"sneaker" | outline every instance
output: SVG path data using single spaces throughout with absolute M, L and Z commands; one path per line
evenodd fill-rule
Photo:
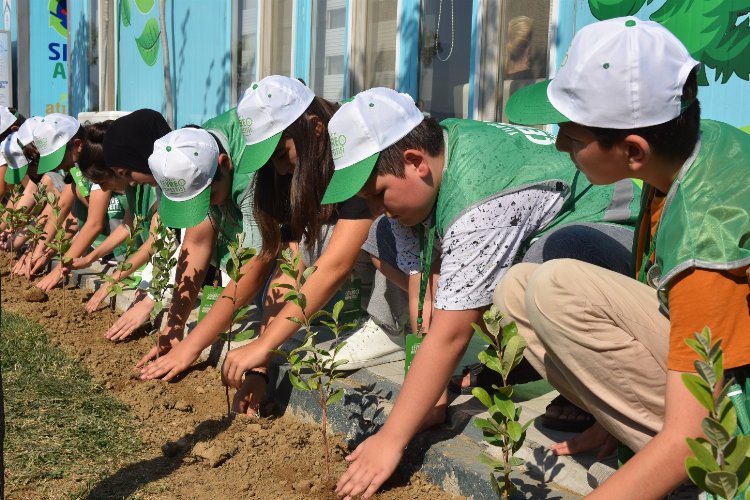
M 391 362 L 404 360 L 404 335 L 400 333 L 392 333 L 378 325 L 371 317 L 367 319 L 360 328 L 341 340 L 347 342 L 336 356 L 336 360 L 347 360 L 347 363 L 340 365 L 339 369 L 343 371 L 351 371 L 363 368 Z M 330 349 L 333 341 L 320 344 L 323 348 Z

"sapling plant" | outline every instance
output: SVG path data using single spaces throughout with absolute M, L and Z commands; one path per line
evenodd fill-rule
M 294 284 L 275 284 L 274 287 L 288 290 L 282 300 L 294 303 L 302 310 L 302 317 L 287 317 L 306 331 L 303 343 L 289 352 L 281 350 L 275 351 L 286 359 L 290 365 L 288 375 L 291 383 L 297 390 L 317 392 L 316 401 L 322 412 L 321 425 L 327 475 L 330 479 L 330 463 L 327 424 L 328 407 L 342 399 L 344 392 L 341 388 L 336 389 L 334 381 L 344 375 L 338 368 L 348 361 L 336 360 L 336 356 L 346 343 L 339 341 L 341 334 L 355 327 L 356 321 L 340 324 L 339 317 L 345 302 L 340 299 L 334 306 L 332 312 L 321 310 L 309 316 L 305 311 L 307 304 L 305 295 L 301 290 L 305 282 L 316 270 L 315 266 L 309 267 L 300 273 L 300 255 L 287 248 L 282 253 L 279 266 L 284 275 L 294 280 Z M 334 341 L 330 351 L 316 345 L 317 334 L 312 325 L 317 319 L 334 333 Z M 330 321 L 322 320 L 327 317 Z
M 143 217 L 136 215 L 131 225 L 127 226 L 128 232 L 128 236 L 125 241 L 124 254 L 122 260 L 118 262 L 112 275 L 103 272 L 101 276 L 108 287 L 108 291 L 107 296 L 110 300 L 110 307 L 114 310 L 116 297 L 123 292 L 128 283 L 120 277 L 122 274 L 132 269 L 132 263 L 128 261 L 129 257 L 133 254 L 137 247 L 139 230 L 145 220 Z
M 228 244 L 229 255 L 229 259 L 226 264 L 226 271 L 228 276 L 235 284 L 239 282 L 244 275 L 242 269 L 256 253 L 255 248 L 245 248 L 244 243 L 245 233 L 238 233 L 235 240 Z M 233 332 L 234 325 L 247 319 L 249 314 L 250 306 L 248 305 L 236 309 L 236 286 L 234 286 L 232 295 L 222 295 L 223 298 L 229 298 L 232 302 L 234 311 L 231 317 L 226 334 L 222 334 L 220 337 L 227 342 L 227 352 L 231 351 L 231 344 L 232 340 L 240 341 L 249 339 L 253 337 L 255 333 L 255 329 L 249 328 L 244 332 L 239 333 L 235 336 Z M 229 396 L 229 386 L 225 384 L 225 391 L 227 406 L 227 417 L 231 418 L 231 402 Z
M 43 255 L 43 251 L 36 257 L 34 257 L 35 250 L 45 237 L 45 228 L 48 217 L 41 214 L 48 201 L 45 185 L 40 183 L 37 191 L 34 195 L 34 202 L 26 229 L 29 238 L 27 247 L 27 251 L 29 256 L 29 269 L 33 269 L 37 261 Z
M 51 192 L 47 194 L 47 200 L 51 208 L 51 216 L 55 224 L 54 233 L 52 240 L 45 242 L 45 245 L 59 255 L 60 263 L 63 269 L 72 259 L 66 254 L 70 247 L 71 243 L 70 239 L 66 235 L 66 230 L 64 226 L 65 218 L 61 216 L 62 210 L 59 205 L 59 199 L 55 194 Z M 65 303 L 66 292 L 65 294 L 66 284 L 65 275 L 64 273 L 62 287 L 62 317 L 65 318 Z
M 170 270 L 177 265 L 177 259 L 175 255 L 178 245 L 175 232 L 164 225 L 159 217 L 152 231 L 153 241 L 151 249 L 151 263 L 154 270 L 148 291 L 154 301 L 154 305 L 150 315 L 152 329 L 151 333 L 156 336 L 156 356 L 159 357 L 159 336 L 161 321 L 165 306 L 165 297 L 167 290 L 173 286 L 170 282 Z
M 687 373 L 682 375 L 683 384 L 709 413 L 702 421 L 701 427 L 705 438 L 688 438 L 687 442 L 693 454 L 686 459 L 685 466 L 690 480 L 707 493 L 708 499 L 750 499 L 750 435 L 750 420 L 747 413 L 745 399 L 742 389 L 732 378 L 725 381 L 724 358 L 720 339 L 713 342 L 710 329 L 706 327 L 692 339 L 686 339 L 686 343 L 700 356 L 694 363 L 697 374 Z
M 6 228 L 9 236 L 11 247 L 10 272 L 9 278 L 12 278 L 12 272 L 15 265 L 15 252 L 12 247 L 13 239 L 18 231 L 26 225 L 29 219 L 29 210 L 24 207 L 15 208 L 23 193 L 23 187 L 20 185 L 15 185 L 11 188 L 9 202 L 4 211 Z
M 501 377 L 502 386 L 492 385 L 491 393 L 480 387 L 472 388 L 472 393 L 487 409 L 490 418 L 475 418 L 474 423 L 483 433 L 484 439 L 491 445 L 499 447 L 501 452 L 501 461 L 484 456 L 480 458 L 491 467 L 490 480 L 493 488 L 499 498 L 507 500 L 516 489 L 510 478 L 513 469 L 523 464 L 523 460 L 513 456 L 521 447 L 525 439 L 527 430 L 532 420 L 527 421 L 524 425 L 520 423 L 521 407 L 512 402 L 513 386 L 508 383 L 509 374 L 523 360 L 523 352 L 526 345 L 524 340 L 518 333 L 516 324 L 512 322 L 504 326 L 502 324 L 504 316 L 494 305 L 482 315 L 486 331 L 478 324 L 472 323 L 473 330 L 489 344 L 487 348 L 478 354 L 478 359 L 485 367 L 498 373 Z

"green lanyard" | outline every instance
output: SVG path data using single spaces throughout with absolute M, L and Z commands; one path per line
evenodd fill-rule
M 416 335 L 421 336 L 424 334 L 423 329 L 423 316 L 424 300 L 428 284 L 432 260 L 432 252 L 434 243 L 435 231 L 434 223 L 424 229 L 420 234 L 420 287 L 418 304 L 417 327 Z M 424 236 L 427 231 L 427 237 Z M 425 244 L 425 238 L 427 243 Z

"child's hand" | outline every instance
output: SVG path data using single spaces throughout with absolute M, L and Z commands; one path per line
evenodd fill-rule
M 141 369 L 141 380 L 151 380 L 156 378 L 160 378 L 165 381 L 170 381 L 175 377 L 187 369 L 198 357 L 200 353 L 195 353 L 187 342 L 181 342 L 173 347 L 171 351 Z
M 64 270 L 62 265 L 58 263 L 52 271 L 39 281 L 36 285 L 41 290 L 46 292 L 57 286 L 63 278 L 64 274 Z
M 90 259 L 87 257 L 79 257 L 73 259 L 69 265 L 73 269 L 77 270 L 86 268 L 91 265 Z
M 29 276 L 29 268 L 28 270 L 29 265 L 30 257 L 27 251 L 21 257 L 16 263 L 12 271 L 13 275 L 24 276 Z
M 268 346 L 263 345 L 261 338 L 251 343 L 237 349 L 230 351 L 227 355 L 222 368 L 222 377 L 224 384 L 237 389 L 241 388 L 243 381 L 244 373 L 248 370 L 260 367 L 266 367 L 271 357 L 271 351 Z
M 87 312 L 92 313 L 98 309 L 101 303 L 107 296 L 110 290 L 110 286 L 109 283 L 105 283 L 100 286 L 92 296 L 87 303 L 85 308 Z
M 346 459 L 350 464 L 347 470 L 339 480 L 335 490 L 338 497 L 350 500 L 360 495 L 362 499 L 370 498 L 394 472 L 403 455 L 403 449 L 394 445 L 394 440 L 390 439 L 381 431 L 362 442 Z
M 108 340 L 115 341 L 125 340 L 133 331 L 148 321 L 155 302 L 147 297 L 135 302 L 109 329 L 104 335 Z
M 44 268 L 50 259 L 52 255 L 52 253 L 44 251 L 34 262 L 33 268 L 29 263 L 29 265 L 27 276 L 29 279 Z M 29 262 L 33 260 L 32 256 L 29 257 Z
M 143 368 L 148 362 L 153 360 L 160 356 L 164 355 L 181 342 L 183 335 L 182 330 L 177 331 L 173 329 L 168 329 L 160 332 L 158 339 L 158 345 L 149 350 L 149 352 L 136 364 L 136 368 Z

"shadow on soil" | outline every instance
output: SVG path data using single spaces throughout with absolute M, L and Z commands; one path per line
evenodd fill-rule
M 131 464 L 121 469 L 111 476 L 97 483 L 85 498 L 92 500 L 103 499 L 124 499 L 129 497 L 142 487 L 152 482 L 157 481 L 168 476 L 181 466 L 184 458 L 190 453 L 195 444 L 202 441 L 211 441 L 230 426 L 231 420 L 224 418 L 208 420 L 201 423 L 191 432 L 185 435 L 177 441 L 165 443 L 163 447 L 164 455 Z

